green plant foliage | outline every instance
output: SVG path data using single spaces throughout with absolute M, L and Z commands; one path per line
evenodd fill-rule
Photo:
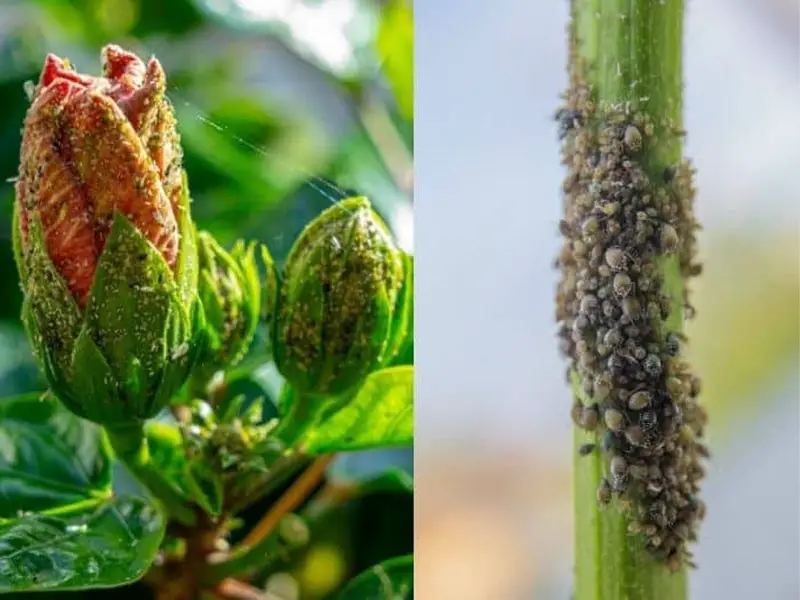
M 132 582 L 141 577 L 154 559 L 165 530 L 165 519 L 151 504 L 139 498 L 117 497 L 103 500 L 95 499 L 49 511 L 10 519 L 0 519 L 0 592 L 39 590 L 67 590 L 112 587 Z
M 48 395 L 31 394 L 0 401 L 0 572 L 0 592 L 40 589 L 74 589 L 117 586 L 138 579 L 151 564 L 164 533 L 165 521 L 158 511 L 143 499 L 111 496 L 111 459 L 102 431 L 94 425 L 75 417 Z
M 413 599 L 413 557 L 409 555 L 388 560 L 370 568 L 349 582 L 336 598 L 336 600 L 409 600 Z
M 413 62 L 410 58 L 413 54 L 413 9 L 409 0 L 393 0 L 384 8 L 377 40 L 378 50 L 383 63 L 383 69 L 394 92 L 398 106 L 403 116 L 408 119 L 413 118 Z
M 413 440 L 413 366 L 400 366 L 380 370 L 370 374 L 345 407 L 304 434 L 301 443 L 309 454 L 321 454 L 333 452 L 346 452 L 371 448 L 410 445 Z

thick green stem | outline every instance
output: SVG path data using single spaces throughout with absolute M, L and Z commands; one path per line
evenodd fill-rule
M 196 521 L 196 516 L 185 500 L 162 476 L 150 461 L 150 455 L 142 421 L 122 427 L 106 427 L 106 432 L 111 445 L 118 459 L 122 461 L 133 475 L 141 482 L 164 507 L 170 517 L 187 526 L 193 526 Z
M 653 178 L 661 177 L 665 167 L 678 163 L 682 151 L 679 131 L 682 114 L 682 44 L 683 0 L 572 0 L 572 11 L 570 68 L 573 76 L 589 87 L 591 99 L 601 116 L 606 109 L 648 115 L 655 128 L 655 143 L 649 144 L 641 159 L 642 165 Z M 615 501 L 603 508 L 598 507 L 596 492 L 605 470 L 603 454 L 595 452 L 583 457 L 577 450 L 582 444 L 599 443 L 597 434 L 576 428 L 574 469 L 575 521 L 575 600 L 683 600 L 687 597 L 686 570 L 671 573 L 662 561 L 655 561 L 645 549 L 642 538 L 628 534 L 629 519 Z M 679 331 L 683 320 L 683 289 L 678 256 L 664 261 L 665 291 L 671 295 L 673 308 L 666 328 Z M 573 392 L 587 405 L 592 402 L 581 393 L 579 379 L 574 378 Z

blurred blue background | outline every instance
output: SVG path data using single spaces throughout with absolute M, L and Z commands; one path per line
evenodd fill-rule
M 554 336 L 554 292 L 557 275 L 551 266 L 557 250 L 562 170 L 553 115 L 565 85 L 567 2 L 421 0 L 415 3 L 416 165 L 415 245 L 417 254 L 416 387 L 416 514 L 417 592 L 422 599 L 568 599 L 571 585 L 572 535 L 570 400 Z M 800 535 L 798 371 L 798 217 L 800 213 L 800 114 L 798 110 L 798 4 L 792 0 L 706 0 L 686 2 L 685 52 L 685 125 L 689 133 L 685 151 L 699 169 L 697 211 L 704 227 L 699 242 L 705 272 L 692 287 L 698 315 L 688 326 L 691 358 L 705 379 L 703 398 L 711 417 L 709 436 L 713 456 L 703 494 L 709 506 L 696 554 L 700 569 L 691 575 L 692 599 L 800 598 Z

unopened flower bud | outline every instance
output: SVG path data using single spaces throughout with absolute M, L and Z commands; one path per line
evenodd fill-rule
M 223 249 L 208 232 L 199 232 L 198 238 L 199 276 L 198 293 L 203 304 L 206 320 L 208 339 L 203 355 L 195 370 L 213 371 L 235 364 L 244 357 L 254 338 L 262 307 L 261 288 L 256 257 L 256 244 L 237 241 L 230 253 Z M 261 255 L 269 272 L 274 268 L 267 249 L 262 247 Z
M 386 226 L 362 196 L 341 201 L 325 211 L 306 227 L 294 244 L 283 269 L 273 331 L 273 351 L 277 367 L 298 392 L 309 394 L 338 394 L 353 387 L 386 361 L 389 353 L 396 352 L 397 310 L 407 310 L 397 301 L 403 297 L 404 266 L 403 259 Z
M 197 275 L 195 234 L 189 213 L 188 191 L 181 167 L 181 152 L 172 110 L 166 98 L 166 77 L 155 57 L 145 65 L 138 57 L 112 45 L 102 51 L 104 76 L 96 77 L 76 73 L 62 60 L 49 54 L 25 119 L 15 209 L 15 250 L 25 296 L 23 320 L 52 391 L 76 414 L 101 424 L 122 426 L 154 416 L 185 381 L 202 344 L 202 309 L 196 301 Z

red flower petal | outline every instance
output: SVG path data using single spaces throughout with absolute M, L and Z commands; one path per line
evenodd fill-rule
M 22 148 L 21 174 L 17 189 L 22 221 L 23 244 L 26 242 L 29 212 L 36 211 L 41 219 L 45 242 L 50 258 L 78 303 L 82 306 L 91 287 L 96 267 L 97 253 L 89 203 L 79 182 L 62 152 L 61 125 L 63 106 L 77 93 L 83 89 L 73 81 L 62 78 L 43 90 L 30 109 L 25 121 Z
M 91 90 L 84 90 L 68 103 L 64 111 L 65 136 L 69 143 L 74 160 L 74 165 L 93 207 L 98 243 L 102 247 L 109 232 L 115 210 L 120 211 L 145 235 L 162 254 L 169 265 L 174 266 L 178 248 L 178 233 L 175 217 L 159 181 L 159 175 L 132 126 L 119 107 L 108 97 Z

